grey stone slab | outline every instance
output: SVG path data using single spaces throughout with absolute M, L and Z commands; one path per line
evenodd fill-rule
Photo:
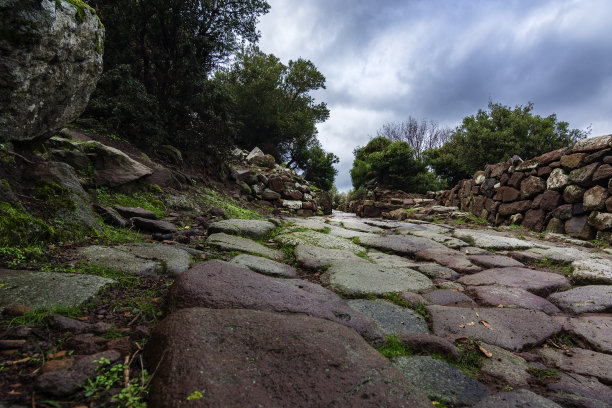
M 497 250 L 505 250 L 528 249 L 535 246 L 533 242 L 523 240 L 511 237 L 484 232 L 480 230 L 462 229 L 456 229 L 453 234 L 455 237 L 469 241 L 475 246 L 483 248 L 489 248 Z
M 412 357 L 400 357 L 394 360 L 394 364 L 406 377 L 411 382 L 418 388 L 419 388 L 430 398 L 447 404 L 451 404 L 459 406 L 473 404 L 490 394 L 486 387 L 456 367 L 440 360 L 435 359 L 429 356 L 414 356 Z
M 512 258 L 506 256 L 498 255 L 490 254 L 492 255 L 468 255 L 468 259 L 473 263 L 484 268 L 516 267 L 524 267 L 524 264 Z
M 394 267 L 383 267 L 379 265 L 356 262 L 345 262 L 333 264 L 322 276 L 322 280 L 333 290 L 343 295 L 355 297 L 364 296 L 369 294 L 378 295 L 383 295 L 390 292 L 401 292 L 405 291 L 414 292 L 421 292 L 433 288 L 433 284 L 430 279 L 418 272 L 408 268 Z
M 411 231 L 411 235 L 417 236 L 433 240 L 442 244 L 449 248 L 458 249 L 470 245 L 464 241 L 457 238 L 451 237 L 453 236 L 438 233 L 429 231 L 421 231 L 417 230 L 412 232 Z
M 540 344 L 551 335 L 561 329 L 561 324 L 555 321 L 547 315 L 539 311 L 520 309 L 494 308 L 470 308 L 450 307 L 433 305 L 427 306 L 427 310 L 430 315 L 432 323 L 432 329 L 435 334 L 453 341 L 459 338 L 471 338 L 495 345 L 510 350 L 519 351 L 528 346 Z M 486 327 L 481 321 L 487 322 L 490 328 Z
M 33 308 L 41 307 L 45 308 L 58 307 L 69 307 L 81 304 L 94 297 L 107 286 L 116 283 L 114 280 L 91 275 L 49 272 L 40 272 L 0 269 L 0 308 L 15 305 L 21 305 Z
M 576 318 L 570 318 L 569 322 L 564 325 L 564 329 L 570 333 L 580 338 L 596 350 L 605 353 L 612 354 L 612 316 L 606 315 L 589 315 Z
M 184 250 L 174 246 L 159 244 L 135 244 L 110 247 L 102 246 L 92 246 L 80 248 L 77 252 L 77 257 L 81 262 L 92 265 L 113 269 L 131 274 L 167 274 L 171 276 L 178 276 L 189 268 L 191 260 L 190 254 Z
M 265 258 L 246 254 L 242 254 L 233 258 L 230 262 L 232 264 L 248 268 L 256 272 L 266 275 L 281 277 L 293 278 L 297 277 L 297 270 L 291 266 Z
M 589 285 L 577 287 L 563 292 L 555 293 L 549 296 L 548 300 L 556 305 L 563 310 L 574 313 L 603 312 L 608 312 L 612 311 L 612 286 L 606 285 Z
M 460 277 L 458 273 L 451 269 L 447 267 L 441 265 L 435 264 L 421 264 L 412 265 L 412 268 L 422 273 L 428 277 L 432 279 L 439 278 L 443 279 L 454 280 Z
M 502 392 L 488 397 L 481 400 L 478 404 L 474 405 L 474 408 L 562 408 L 561 406 L 550 400 L 525 389 L 518 390 L 507 392 Z
M 552 392 L 548 397 L 564 406 L 586 408 L 608 408 L 612 406 L 612 388 L 603 384 L 594 378 L 582 376 L 574 373 L 570 374 L 560 373 L 553 382 L 547 384 L 548 390 Z
M 293 227 L 305 228 L 318 231 L 324 231 L 332 226 L 324 222 L 326 221 L 322 219 L 308 218 L 299 218 L 294 217 L 286 220 L 293 225 Z
M 375 250 L 369 250 L 366 255 L 369 260 L 376 264 L 386 267 L 407 267 L 414 268 L 417 264 L 407 258 L 398 255 L 388 254 Z
M 374 234 L 366 233 L 354 230 L 351 230 L 336 226 L 330 226 L 330 229 L 328 233 L 330 235 L 348 239 L 353 240 L 351 239 L 357 238 L 363 236 L 377 236 Z
M 612 370 L 609 368 L 612 367 L 612 355 L 579 348 L 573 348 L 566 350 L 560 350 L 549 348 L 543 348 L 536 351 L 542 358 L 545 364 L 553 366 L 561 370 L 594 377 L 606 384 L 612 384 Z
M 496 268 L 490 269 L 471 275 L 459 278 L 458 282 L 467 286 L 497 285 L 515 287 L 519 287 L 538 295 L 546 295 L 556 290 L 569 287 L 571 283 L 563 276 L 558 274 L 540 271 L 524 268 Z
M 539 310 L 548 314 L 560 312 L 559 308 L 547 300 L 531 293 L 519 287 L 513 287 L 494 285 L 489 286 L 473 286 L 466 289 L 469 293 L 474 295 L 480 303 L 486 306 L 497 306 L 502 305 L 506 307 L 517 307 L 534 310 Z
M 509 351 L 491 344 L 482 343 L 481 346 L 493 355 L 482 360 L 481 371 L 482 373 L 500 380 L 514 387 L 527 386 L 531 376 L 528 371 L 529 365 L 525 359 L 516 355 Z
M 295 247 L 294 254 L 299 264 L 308 269 L 316 269 L 325 267 L 337 262 L 351 261 L 368 263 L 368 261 L 359 257 L 352 252 L 347 250 L 337 249 L 328 249 L 309 245 L 300 243 Z
M 413 255 L 418 252 L 426 249 L 439 248 L 446 248 L 444 245 L 426 238 L 407 235 L 388 235 L 372 237 L 373 236 L 360 237 L 359 241 L 361 245 L 383 250 L 389 250 L 404 255 Z
M 412 310 L 380 299 L 374 300 L 356 299 L 347 301 L 350 307 L 374 320 L 381 330 L 388 335 L 396 334 L 419 333 L 430 333 L 424 318 Z
M 612 284 L 612 260 L 606 259 L 584 259 L 572 262 L 572 266 L 574 270 L 572 274 L 572 277 L 582 282 Z
M 252 271 L 248 269 L 217 260 L 212 260 L 196 264 L 175 281 L 168 296 L 168 306 L 171 313 L 183 308 L 202 307 L 220 309 L 248 309 L 282 313 L 292 313 L 303 314 L 333 321 L 352 328 L 370 341 L 381 344 L 384 335 L 372 320 L 351 308 L 336 294 L 322 286 L 299 279 L 287 279 L 270 277 Z
M 465 307 L 476 306 L 476 303 L 469 297 L 462 292 L 446 289 L 440 289 L 423 295 L 423 297 L 431 303 L 431 304 L 445 306 L 461 306 Z
M 244 252 L 248 252 L 268 257 L 277 260 L 281 260 L 285 258 L 285 255 L 280 251 L 273 249 L 267 247 L 249 239 L 222 233 L 215 233 L 208 237 L 207 242 L 209 245 L 217 247 L 221 249 L 230 251 L 235 250 Z
M 529 251 L 541 255 L 547 258 L 551 261 L 559 263 L 570 263 L 579 260 L 590 259 L 597 256 L 586 251 L 571 247 L 551 247 L 544 248 L 533 248 Z
M 369 233 L 381 233 L 385 230 L 376 226 L 369 225 L 361 221 L 357 220 L 346 220 L 342 222 L 345 229 L 346 229 Z
M 209 228 L 209 232 L 220 232 L 230 234 L 242 234 L 250 237 L 257 238 L 267 234 L 276 228 L 274 224 L 268 221 L 260 220 L 230 219 L 226 220 L 223 220 L 212 223 Z
M 288 245 L 295 245 L 302 244 L 329 249 L 335 249 L 346 250 L 356 254 L 365 253 L 367 249 L 344 238 L 309 230 L 305 231 L 298 231 L 286 234 L 279 235 L 274 239 L 278 242 Z

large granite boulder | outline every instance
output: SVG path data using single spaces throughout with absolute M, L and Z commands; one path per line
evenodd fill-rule
M 102 60 L 104 29 L 94 10 L 80 1 L 52 0 L 23 1 L 17 0 L 0 0 L 0 79 L 0 143 L 12 140 L 28 140 L 40 136 L 77 118 L 85 108 L 102 70 Z

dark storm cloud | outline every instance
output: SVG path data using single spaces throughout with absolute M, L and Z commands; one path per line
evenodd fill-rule
M 534 102 L 536 114 L 547 115 L 554 113 L 573 127 L 583 128 L 593 124 L 593 135 L 612 133 L 612 37 L 609 23 L 612 19 L 612 2 L 604 0 L 567 1 L 384 1 L 356 0 L 271 0 L 272 9 L 259 26 L 262 32 L 261 48 L 285 60 L 303 57 L 312 60 L 327 78 L 327 89 L 316 93 L 316 98 L 327 102 L 331 111 L 331 118 L 319 127 L 319 135 L 324 147 L 339 156 L 337 185 L 342 191 L 350 188 L 349 170 L 353 159 L 352 151 L 355 146 L 362 145 L 386 122 L 403 120 L 409 116 L 435 120 L 445 125 L 457 126 L 465 116 L 486 107 L 489 100 L 512 106 Z

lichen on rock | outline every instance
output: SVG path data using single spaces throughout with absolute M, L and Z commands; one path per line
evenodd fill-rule
M 15 140 L 29 140 L 46 134 L 77 118 L 83 111 L 102 71 L 102 54 L 104 29 L 93 9 L 80 0 L 42 0 L 36 1 L 0 0 L 0 71 L 3 79 L 0 83 L 0 142 Z

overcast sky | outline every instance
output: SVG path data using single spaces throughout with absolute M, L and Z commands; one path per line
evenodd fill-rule
M 406 0 L 268 0 L 272 7 L 270 13 L 262 17 L 258 27 L 261 32 L 260 48 L 279 57 L 283 62 L 300 57 L 311 60 L 326 77 L 327 89 L 316 93 L 317 101 L 327 102 L 331 117 L 317 128 L 324 148 L 340 157 L 336 185 L 342 192 L 351 188 L 349 171 L 352 165 L 354 147 L 365 145 L 384 123 L 405 120 L 408 116 L 435 121 L 454 128 L 466 116 L 485 108 L 489 100 L 511 106 L 534 103 L 536 113 L 545 116 L 554 113 L 573 128 L 585 129 L 592 125 L 592 136 L 612 133 L 612 0 L 552 0 L 548 1 Z

